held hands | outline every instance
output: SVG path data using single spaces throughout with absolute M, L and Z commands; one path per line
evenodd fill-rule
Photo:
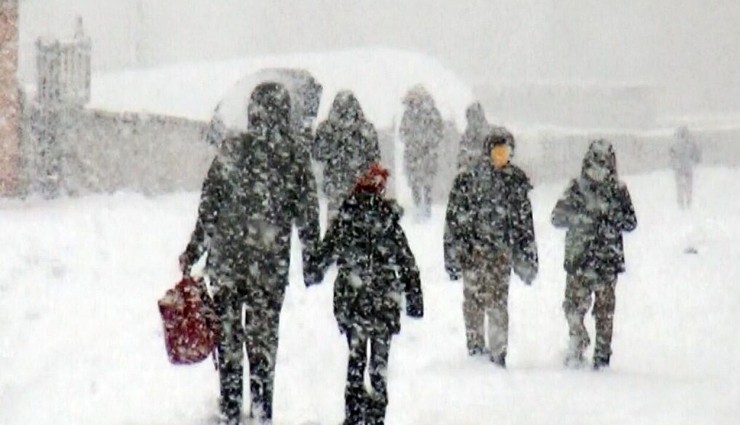
M 446 271 L 451 281 L 457 281 L 462 277 L 462 273 L 460 268 L 455 266 L 446 266 Z
M 323 267 L 313 253 L 304 252 L 303 259 L 303 267 L 304 283 L 306 287 L 308 287 L 319 284 L 323 281 L 324 273 Z
M 424 308 L 423 303 L 420 297 L 413 297 L 407 302 L 406 309 L 406 313 L 409 317 L 417 319 L 423 318 L 424 312 Z

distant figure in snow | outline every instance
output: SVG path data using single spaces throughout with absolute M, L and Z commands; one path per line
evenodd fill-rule
M 383 425 L 388 402 L 387 383 L 388 360 L 392 336 L 400 331 L 400 315 L 402 299 L 406 299 L 406 314 L 415 318 L 421 318 L 424 310 L 419 271 L 403 230 L 399 223 L 401 211 L 397 203 L 383 198 L 389 172 L 378 164 L 372 164 L 357 181 L 350 195 L 341 205 L 338 213 L 329 226 L 318 255 L 321 272 L 335 261 L 338 266 L 338 274 L 334 286 L 334 313 L 340 332 L 346 336 L 349 352 L 345 393 L 345 425 Z M 372 391 L 366 391 L 364 376 L 367 368 Z M 370 351 L 368 368 L 368 346 Z
M 693 176 L 694 168 L 701 160 L 701 152 L 696 142 L 686 126 L 682 126 L 676 130 L 675 136 L 675 140 L 670 149 L 670 164 L 675 174 L 678 204 L 681 209 L 686 209 L 691 208 L 693 187 Z
M 591 305 L 594 296 L 593 313 L 596 323 L 596 341 L 593 358 L 593 366 L 596 370 L 610 365 L 617 275 L 625 270 L 625 264 L 622 233 L 635 230 L 637 222 L 629 192 L 625 184 L 618 179 L 615 153 L 611 144 L 603 140 L 592 141 L 584 158 L 580 176 L 572 180 L 552 212 L 551 219 L 553 226 L 566 229 L 564 267 L 567 273 L 565 296 L 563 307 L 569 328 L 570 341 L 566 362 L 566 366 L 579 367 L 584 363 L 584 352 L 591 342 L 584 324 L 584 317 Z
M 404 146 L 404 167 L 411 189 L 416 210 L 426 217 L 431 216 L 432 196 L 432 189 L 438 169 L 438 150 L 444 136 L 444 124 L 440 113 L 436 106 L 432 97 L 423 86 L 419 85 L 412 88 L 402 100 L 405 108 L 399 128 L 399 137 Z
M 462 171 L 467 169 L 480 159 L 480 153 L 484 148 L 484 143 L 486 136 L 490 133 L 491 127 L 486 118 L 482 105 L 477 101 L 468 106 L 466 113 L 467 124 L 460 143 L 457 161 L 458 170 Z
M 536 277 L 538 269 L 538 260 L 529 190 L 533 189 L 525 172 L 510 162 L 514 144 L 513 136 L 509 132 L 492 131 L 485 139 L 481 160 L 475 162 L 474 166 L 460 172 L 454 182 L 448 201 L 444 233 L 444 257 L 446 270 L 451 280 L 463 279 L 463 311 L 468 352 L 470 356 L 486 355 L 497 365 L 505 368 L 508 345 L 508 296 L 512 268 L 525 284 L 530 285 Z M 488 316 L 488 350 L 485 341 L 485 320 Z
M 356 180 L 372 163 L 380 161 L 380 151 L 377 131 L 372 123 L 366 119 L 359 101 L 350 90 L 342 90 L 336 96 L 332 105 L 327 119 L 318 125 L 312 149 L 312 155 L 314 159 L 323 165 L 323 191 L 328 200 L 328 215 L 330 219 L 334 216 L 342 201 L 351 191 Z
M 272 419 L 272 405 L 280 313 L 288 281 L 292 227 L 296 225 L 303 248 L 304 278 L 306 285 L 320 281 L 312 259 L 319 245 L 319 208 L 314 177 L 311 171 L 308 150 L 293 140 L 289 126 L 290 101 L 288 91 L 280 84 L 264 83 L 257 86 L 251 95 L 248 107 L 248 126 L 246 134 L 224 140 L 203 184 L 196 225 L 186 250 L 179 258 L 184 275 L 207 252 L 206 273 L 214 290 L 214 298 L 222 329 L 218 345 L 219 359 L 221 425 L 239 425 L 242 407 L 244 344 L 249 364 L 249 377 L 251 401 L 250 414 L 262 424 L 269 424 Z

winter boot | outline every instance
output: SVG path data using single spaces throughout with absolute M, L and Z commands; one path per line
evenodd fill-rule
M 593 362 L 593 366 L 594 370 L 601 370 L 609 367 L 610 360 L 610 356 L 608 355 L 599 355 L 595 354 L 594 357 Z
M 507 368 L 506 367 L 506 351 L 505 351 L 498 354 L 491 354 L 490 356 L 490 360 L 495 364 L 503 369 Z

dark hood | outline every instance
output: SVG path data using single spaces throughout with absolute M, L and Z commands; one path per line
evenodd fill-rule
M 512 133 L 504 127 L 496 127 L 491 127 L 483 143 L 483 155 L 488 158 L 494 145 L 499 144 L 505 144 L 509 146 L 510 150 L 510 156 L 513 157 L 515 148 L 515 140 Z
M 364 121 L 364 114 L 357 98 L 350 90 L 341 90 L 335 97 L 329 113 L 328 120 L 335 125 L 343 127 L 348 127 L 356 123 Z
M 616 157 L 615 152 L 611 143 L 602 139 L 591 141 L 587 152 L 583 159 L 581 176 L 589 181 L 595 181 L 589 174 L 588 170 L 595 167 L 600 168 L 605 170 L 605 177 L 602 181 L 610 181 L 614 182 L 618 179 L 617 170 Z
M 276 133 L 286 137 L 289 133 L 291 114 L 291 102 L 289 93 L 283 85 L 273 82 L 261 83 L 252 91 L 247 109 L 248 117 L 248 132 L 260 136 L 265 136 Z

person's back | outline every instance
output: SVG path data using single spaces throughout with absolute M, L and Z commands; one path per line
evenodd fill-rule
M 472 166 L 480 157 L 480 153 L 484 148 L 484 141 L 486 137 L 490 132 L 492 128 L 485 117 L 485 113 L 482 106 L 479 102 L 475 102 L 467 108 L 466 113 L 467 125 L 460 141 L 457 164 L 460 171 L 465 170 Z
M 383 198 L 389 172 L 377 164 L 373 164 L 358 180 L 351 194 L 342 204 L 337 215 L 331 222 L 318 255 L 322 270 L 335 261 L 339 269 L 334 286 L 334 313 L 339 329 L 346 336 L 349 352 L 345 398 L 345 425 L 383 425 L 388 400 L 386 374 L 392 336 L 400 331 L 401 300 L 405 296 L 408 316 L 420 318 L 423 314 L 423 302 L 418 268 L 400 224 L 400 208 L 393 202 Z M 367 367 L 373 392 L 366 391 L 364 380 Z M 368 363 L 368 346 L 370 350 Z
M 296 225 L 303 246 L 304 276 L 307 284 L 319 278 L 313 274 L 312 262 L 305 261 L 318 248 L 319 232 L 317 195 L 307 150 L 289 137 L 289 118 L 290 102 L 287 90 L 275 83 L 264 83 L 255 88 L 248 103 L 248 134 L 224 141 L 209 170 L 203 185 L 196 226 L 187 249 L 180 258 L 184 273 L 207 249 L 206 271 L 214 290 L 214 300 L 223 329 L 219 337 L 219 371 L 221 383 L 221 414 L 228 425 L 238 424 L 242 405 L 243 348 L 245 341 L 250 373 L 251 414 L 269 422 L 272 417 L 272 397 L 280 313 L 288 279 L 292 225 Z
M 317 130 L 313 148 L 313 155 L 315 159 L 323 164 L 323 173 L 324 177 L 323 188 L 325 195 L 329 198 L 330 210 L 335 210 L 343 198 L 351 189 L 352 184 L 359 174 L 373 163 L 380 161 L 380 151 L 377 133 L 373 124 L 366 120 L 359 102 L 352 92 L 344 90 L 338 93 L 334 100 L 328 118 L 320 124 Z

